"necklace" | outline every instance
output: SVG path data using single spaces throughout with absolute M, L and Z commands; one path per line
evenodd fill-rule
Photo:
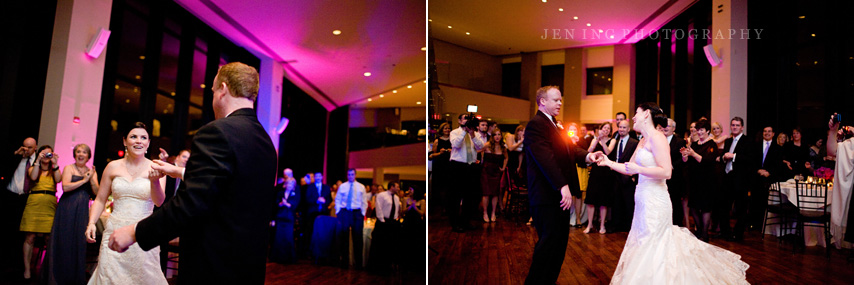
M 131 168 L 128 163 L 126 159 L 125 161 L 125 166 L 127 171 L 131 176 L 131 178 L 136 178 L 136 177 L 139 172 L 138 168 L 137 171 L 133 172 L 131 172 Z
M 80 176 L 85 176 L 85 172 L 80 170 L 81 169 L 77 166 L 76 162 L 75 164 L 73 164 L 75 168 Z M 86 168 L 85 164 L 84 167 L 86 170 L 87 171 L 89 170 L 87 166 Z

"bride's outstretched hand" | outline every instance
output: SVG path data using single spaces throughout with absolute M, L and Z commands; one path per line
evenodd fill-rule
M 609 166 L 612 161 L 606 156 L 604 154 L 599 158 L 601 159 L 597 161 L 597 165 L 600 166 Z

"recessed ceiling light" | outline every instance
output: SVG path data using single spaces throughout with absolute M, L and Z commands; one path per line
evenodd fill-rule
M 563 11 L 565 10 L 562 8 L 557 9 L 562 12 Z
M 543 3 L 547 3 L 547 0 L 542 0 Z
M 115 86 L 116 91 L 117 90 L 121 87 L 117 84 Z
M 429 22 L 432 22 L 432 19 L 428 19 Z
M 383 98 L 384 96 L 385 95 L 381 94 L 380 93 L 379 98 Z
M 364 76 L 368 77 L 372 75 L 371 74 L 370 72 L 366 72 L 365 71 Z
M 407 88 L 412 88 L 412 85 L 408 85 Z
M 589 27 L 592 25 L 589 23 L 588 23 L 585 25 Z
M 419 105 L 423 103 L 421 101 L 417 101 L 416 105 L 417 104 Z M 543 0 L 544 2 L 546 1 L 544 0 Z
M 449 25 L 448 27 L 449 29 L 453 27 Z
M 815 34 L 811 34 L 812 38 L 813 37 L 817 36 Z
M 340 35 L 341 33 L 341 31 L 339 30 L 333 30 L 333 35 Z
M 206 88 L 206 85 L 205 84 L 201 84 L 200 87 L 202 88 Z
M 145 58 L 145 56 L 139 56 L 140 61 L 141 60 L 144 60 Z
M 470 35 L 470 32 L 466 32 L 466 35 Z
M 177 94 L 175 92 L 171 92 L 170 94 L 171 96 L 175 96 Z
M 814 61 L 814 64 L 817 65 L 818 63 L 818 61 Z
M 397 91 L 398 90 L 393 90 L 393 94 L 394 92 L 396 95 Z
M 575 16 L 574 15 L 573 20 L 578 20 L 578 18 L 579 17 Z
M 422 47 L 421 50 L 421 51 L 425 51 L 428 49 L 426 47 Z
M 805 19 L 805 16 L 800 16 L 797 18 L 801 19 Z
M 368 98 L 367 101 L 370 102 L 373 100 L 370 98 Z

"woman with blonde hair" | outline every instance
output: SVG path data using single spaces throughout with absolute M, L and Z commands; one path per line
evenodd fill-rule
M 82 284 L 87 281 L 86 270 L 86 241 L 82 238 L 86 228 L 89 210 L 89 202 L 99 187 L 98 175 L 94 167 L 88 167 L 87 163 L 91 158 L 91 148 L 85 144 L 74 145 L 73 152 L 74 163 L 65 166 L 62 172 L 62 188 L 63 192 L 57 206 L 52 229 L 52 238 L 48 246 L 46 267 L 48 276 L 48 284 Z
M 724 147 L 725 140 L 731 136 L 725 135 L 727 136 L 723 135 L 723 131 L 722 126 L 718 122 L 714 122 L 711 126 L 711 138 L 716 144 L 719 149 L 723 149 Z

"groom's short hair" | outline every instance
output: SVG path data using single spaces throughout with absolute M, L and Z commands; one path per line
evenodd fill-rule
M 551 85 L 550 86 L 546 86 L 539 88 L 536 92 L 536 97 L 537 105 L 540 105 L 540 99 L 542 99 L 546 98 L 547 92 L 552 89 L 559 91 L 560 91 L 558 87 L 559 86 L 555 86 Z
M 257 96 L 259 87 L 259 76 L 257 71 L 254 67 L 238 62 L 232 62 L 220 67 L 217 78 L 219 82 L 214 81 L 218 86 L 221 82 L 225 82 L 232 96 L 237 97 L 243 97 L 251 100 L 254 102 Z

